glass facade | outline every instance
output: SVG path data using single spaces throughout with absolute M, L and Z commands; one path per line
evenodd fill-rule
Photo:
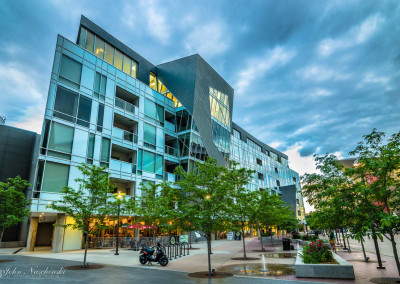
M 175 181 L 174 169 L 179 165 L 189 171 L 195 169 L 195 163 L 204 161 L 208 155 L 206 140 L 202 137 L 190 111 L 179 102 L 158 78 L 156 74 L 149 72 L 149 86 L 135 78 L 140 64 L 88 29 L 82 27 L 77 45 L 59 35 L 57 42 L 42 132 L 42 139 L 31 211 L 49 211 L 46 207 L 49 201 L 57 200 L 57 196 L 64 186 L 78 187 L 74 179 L 79 177 L 78 165 L 86 163 L 105 167 L 118 189 L 127 194 L 127 198 L 142 194 L 140 183 L 159 183 L 164 180 Z M 269 189 L 279 194 L 279 186 L 296 184 L 300 189 L 298 174 L 290 169 L 286 157 L 269 151 L 262 152 L 262 146 L 250 139 L 243 141 L 240 131 L 232 127 L 229 96 L 210 86 L 205 97 L 210 100 L 211 124 L 209 130 L 212 137 L 212 141 L 227 161 L 237 161 L 241 166 L 257 171 L 248 187 L 253 190 Z M 298 209 L 302 207 L 302 200 L 300 195 Z

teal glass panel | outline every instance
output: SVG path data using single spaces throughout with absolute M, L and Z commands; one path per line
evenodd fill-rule
M 144 124 L 144 142 L 152 145 L 156 145 L 156 127 L 152 125 L 145 123 Z
M 155 171 L 155 154 L 150 152 L 144 151 L 143 152 L 143 170 L 149 172 L 154 173 Z
M 78 98 L 78 94 L 61 87 L 58 87 L 57 90 L 55 103 L 54 108 L 55 111 L 54 116 L 73 122 L 75 122 L 76 112 L 77 112 Z
M 100 160 L 103 162 L 109 162 L 110 154 L 110 139 L 104 138 L 103 136 L 102 140 L 101 155 Z
M 103 122 L 104 118 L 104 104 L 100 104 L 99 102 L 98 110 L 97 125 L 98 125 L 97 128 L 98 131 L 102 131 Z
M 72 151 L 73 138 L 74 134 L 74 129 L 71 127 L 54 122 L 53 121 L 51 128 L 49 142 L 49 149 L 66 153 L 70 154 Z
M 143 150 L 139 149 L 138 152 L 138 163 L 137 161 L 138 170 L 142 170 L 142 162 L 143 154 Z
M 59 75 L 62 77 L 61 80 L 62 81 L 68 84 L 68 83 L 72 82 L 74 87 L 75 87 L 80 84 L 82 67 L 82 64 L 76 61 L 65 55 L 62 55 L 60 71 Z M 62 78 L 66 79 L 69 81 L 62 80 Z
M 161 175 L 163 174 L 163 156 L 161 155 L 156 155 L 156 174 Z
M 85 29 L 82 27 L 81 27 L 79 39 L 79 45 L 84 48 L 85 48 L 85 41 L 86 29 Z
M 156 119 L 156 112 L 157 112 L 156 108 L 156 104 L 152 101 L 148 99 L 146 99 L 145 104 L 145 115 L 146 115 L 152 118 Z
M 43 182 L 42 191 L 51 192 L 61 192 L 64 187 L 68 185 L 69 167 L 70 166 L 51 162 L 46 162 L 43 180 Z
M 78 116 L 78 118 L 77 123 L 82 126 L 87 127 L 89 127 L 90 119 L 91 116 L 92 100 L 84 97 L 84 96 L 81 95 L 79 99 Z
M 157 120 L 161 122 L 164 122 L 164 107 L 163 107 L 159 105 L 157 105 Z
M 95 135 L 93 133 L 89 133 L 88 148 L 87 157 L 91 159 L 93 159 L 94 155 L 95 138 Z

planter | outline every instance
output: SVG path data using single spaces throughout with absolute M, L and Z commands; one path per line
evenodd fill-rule
M 296 277 L 313 278 L 321 278 L 344 279 L 355 279 L 355 276 L 353 266 L 339 256 L 333 252 L 334 259 L 339 263 L 337 264 L 305 264 L 302 258 L 298 252 L 296 259 L 295 266 L 295 273 Z

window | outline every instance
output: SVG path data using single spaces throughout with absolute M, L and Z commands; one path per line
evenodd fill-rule
M 81 78 L 82 64 L 76 61 L 65 55 L 62 55 L 60 71 L 59 76 L 59 80 L 62 82 L 72 86 L 76 88 L 79 88 L 79 86 Z
M 69 166 L 67 165 L 60 164 L 51 162 L 46 162 L 45 167 L 43 181 L 42 191 L 49 192 L 61 192 L 64 187 L 68 185 L 69 170 Z
M 107 78 L 106 76 L 101 74 L 98 72 L 96 72 L 94 84 L 94 93 L 96 97 L 103 101 L 105 100 L 106 86 L 107 82 Z
M 132 60 L 131 76 L 134 78 L 136 78 L 137 74 L 137 64 L 136 62 Z
M 93 164 L 94 151 L 95 141 L 95 135 L 93 133 L 89 133 L 87 156 L 87 163 L 89 164 Z
M 147 123 L 144 123 L 144 144 L 145 146 L 150 148 L 155 149 L 156 141 L 156 127 Z
M 156 155 L 156 178 L 161 179 L 163 179 L 163 156 L 161 155 Z
M 258 173 L 258 179 L 260 180 L 264 180 L 264 175 L 262 173 Z
M 97 125 L 97 131 L 102 131 L 103 122 L 104 118 L 104 104 L 100 104 L 100 102 L 98 108 Z
M 293 182 L 296 183 L 297 181 L 296 177 L 293 177 Z
M 301 211 L 300 210 L 296 211 L 298 212 L 298 216 L 301 216 Z
M 128 57 L 125 55 L 124 54 L 123 65 L 123 72 L 129 75 L 131 74 L 132 62 L 132 60 Z
M 296 199 L 296 203 L 299 205 L 300 204 L 299 199 Z
M 75 122 L 76 112 L 77 112 L 78 98 L 78 94 L 61 87 L 58 87 L 57 90 L 54 108 L 55 112 L 54 111 L 54 116 L 71 122 Z
M 164 124 L 164 107 L 159 105 L 152 101 L 148 99 L 146 99 L 145 104 L 145 115 L 161 123 L 158 123 L 162 125 Z
M 103 166 L 108 166 L 108 164 L 110 157 L 110 139 L 102 137 L 101 153 L 100 160 L 101 161 L 100 165 Z
M 149 85 L 150 87 L 151 88 L 156 91 L 158 91 L 157 88 L 157 78 L 155 74 L 151 72 L 150 73 Z
M 74 128 L 61 124 L 54 122 L 52 122 L 49 140 L 48 145 L 49 150 L 48 153 L 49 156 L 57 157 L 65 159 L 70 159 L 72 151 L 72 147 L 74 134 Z
M 82 26 L 80 30 L 79 41 L 79 45 L 84 48 L 85 48 L 85 44 L 86 28 L 85 30 Z
M 123 62 L 123 54 L 117 50 L 115 50 L 115 54 L 114 63 L 115 67 L 116 67 L 121 70 L 122 70 Z
M 87 31 L 86 38 L 86 42 L 85 49 L 93 53 L 94 39 L 94 34 L 89 31 Z
M 262 166 L 262 160 L 258 158 L 256 158 L 256 161 L 258 165 Z
M 161 122 L 164 123 L 164 107 L 157 104 L 157 117 L 156 119 Z
M 83 96 L 80 96 L 79 100 L 78 115 L 77 124 L 78 124 L 85 127 L 89 127 L 91 114 L 92 100 L 87 98 Z
M 230 128 L 230 120 L 229 105 L 224 103 L 226 102 L 224 101 L 228 102 L 228 97 L 224 94 L 210 87 L 209 90 L 210 106 L 211 116 L 212 116 L 228 128 Z
M 95 47 L 94 54 L 98 57 L 102 59 L 103 59 L 104 55 L 104 48 L 105 42 L 101 39 L 96 36 L 95 45 Z
M 235 129 L 233 129 L 233 136 L 239 139 L 241 139 L 241 133 Z
M 279 188 L 280 186 L 280 181 L 278 180 L 276 180 L 276 184 Z
M 105 43 L 105 56 L 104 58 L 107 63 L 108 61 L 108 63 L 113 65 L 114 61 L 113 62 L 114 58 L 114 48 L 110 45 L 107 43 Z
M 247 144 L 251 147 L 261 152 L 262 150 L 261 146 L 256 143 L 250 139 L 248 138 L 247 140 Z
M 278 174 L 278 169 L 279 168 L 275 167 L 275 173 Z
M 144 151 L 143 152 L 143 171 L 152 172 L 150 173 L 155 173 L 155 154 L 150 152 Z

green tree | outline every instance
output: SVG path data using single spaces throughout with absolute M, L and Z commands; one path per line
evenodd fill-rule
M 182 215 L 182 219 L 187 221 L 193 228 L 201 233 L 207 239 L 208 255 L 208 265 L 209 277 L 211 277 L 211 234 L 216 231 L 225 230 L 228 226 L 228 216 L 232 203 L 232 199 L 234 184 L 229 178 L 228 169 L 222 166 L 218 166 L 215 159 L 209 158 L 204 162 L 196 164 L 196 169 L 188 173 L 179 167 L 176 172 L 181 177 L 175 184 L 183 191 L 178 201 L 179 210 Z
M 374 130 L 370 134 L 363 136 L 364 140 L 358 143 L 354 151 L 350 152 L 351 155 L 358 157 L 356 167 L 347 171 L 357 183 L 359 188 L 362 192 L 364 205 L 368 208 L 371 225 L 374 233 L 376 230 L 389 240 L 391 243 L 397 268 L 400 276 L 400 264 L 395 239 L 395 234 L 400 228 L 400 217 L 394 213 L 400 206 L 400 132 L 394 134 L 385 141 L 385 133 Z
M 21 222 L 28 216 L 30 211 L 26 207 L 30 204 L 30 200 L 27 200 L 25 196 L 24 191 L 30 184 L 19 176 L 13 178 L 8 178 L 6 182 L 0 182 L 0 244 L 5 230 L 6 229 Z
M 59 212 L 63 212 L 73 218 L 75 222 L 71 224 L 62 225 L 65 227 L 69 226 L 75 229 L 81 230 L 85 237 L 85 249 L 84 253 L 83 268 L 87 267 L 86 259 L 87 255 L 88 242 L 89 234 L 93 233 L 106 227 L 104 221 L 105 217 L 109 210 L 107 207 L 107 202 L 109 193 L 113 192 L 114 188 L 110 182 L 109 173 L 104 172 L 105 168 L 93 165 L 81 164 L 78 168 L 82 174 L 82 178 L 78 178 L 74 180 L 79 184 L 79 189 L 74 189 L 70 187 L 64 187 L 61 192 L 63 195 L 59 201 L 55 201 L 51 204 L 48 207 Z

